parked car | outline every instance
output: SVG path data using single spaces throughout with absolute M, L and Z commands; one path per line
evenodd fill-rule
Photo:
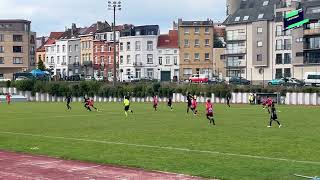
M 90 81 L 95 79 L 91 76 L 87 76 L 83 79 L 86 81 Z
M 8 79 L 0 78 L 0 82 L 4 82 L 11 81 L 11 79 Z
M 308 72 L 306 73 L 305 73 L 304 77 L 304 81 L 306 86 L 319 86 L 320 84 L 320 73 L 318 72 Z
M 69 81 L 80 81 L 81 79 L 80 75 L 73 75 L 71 76 L 70 76 L 66 79 Z
M 98 76 L 94 78 L 96 81 L 104 81 L 104 77 L 102 76 Z
M 22 76 L 20 76 L 16 78 L 15 81 L 18 81 L 29 80 L 29 78 Z
M 268 85 L 273 86 L 286 86 L 299 87 L 304 86 L 304 82 L 295 78 L 283 78 L 279 79 L 275 79 L 268 82 Z
M 285 78 L 281 78 L 279 79 L 274 79 L 268 82 L 268 85 L 273 86 L 280 86 L 285 85 L 285 81 L 286 82 L 289 80 Z
M 218 77 L 214 77 L 210 79 L 209 78 L 208 84 L 221 84 L 225 83 L 225 80 Z
M 242 77 L 231 77 L 229 80 L 229 84 L 238 85 L 250 85 L 251 83 L 250 81 Z
M 301 87 L 305 85 L 305 82 L 302 80 L 301 80 L 294 78 L 290 78 L 288 82 L 287 81 L 288 84 L 286 85 L 297 87 Z
M 194 83 L 208 83 L 209 81 L 209 77 L 206 75 L 200 74 L 197 74 L 193 75 L 189 78 L 189 82 Z

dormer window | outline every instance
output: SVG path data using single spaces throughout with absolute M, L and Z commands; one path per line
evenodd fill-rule
M 264 1 L 263 4 L 263 6 L 267 6 L 269 3 L 269 1 Z
M 238 22 L 240 19 L 240 17 L 236 17 L 235 20 L 235 22 Z
M 249 16 L 244 16 L 243 20 L 246 21 L 249 19 Z
M 258 19 L 262 19 L 264 16 L 264 14 L 259 14 L 258 17 Z

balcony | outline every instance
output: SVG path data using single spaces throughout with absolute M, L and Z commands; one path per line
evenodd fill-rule
M 240 68 L 248 66 L 246 65 L 246 61 L 244 60 L 228 60 L 230 61 L 226 61 L 226 68 Z
M 76 62 L 72 64 L 74 67 L 79 67 L 80 65 L 80 63 L 78 62 Z
M 227 37 L 227 41 L 245 41 L 247 39 L 246 35 L 239 35 L 237 36 L 231 36 Z
M 292 7 L 292 4 L 291 3 L 281 2 L 276 4 L 276 9 L 280 9 Z
M 240 54 L 245 54 L 246 53 L 246 49 L 244 48 L 240 48 L 242 49 L 229 49 L 225 50 L 225 54 L 227 55 Z
M 66 65 L 66 62 L 62 62 L 61 65 Z
M 143 66 L 143 63 L 141 62 L 134 62 L 133 65 L 137 67 L 139 67 Z
M 304 31 L 304 35 L 320 35 L 320 28 L 315 28 L 317 29 L 305 29 Z

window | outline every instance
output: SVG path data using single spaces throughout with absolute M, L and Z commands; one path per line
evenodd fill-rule
M 246 21 L 249 19 L 249 16 L 244 16 L 243 20 Z
M 171 61 L 170 63 L 171 60 L 170 56 L 166 56 L 166 65 L 170 65 Z
M 123 43 L 120 43 L 120 51 L 123 51 Z
M 24 36 L 20 35 L 13 35 L 13 41 L 16 42 L 22 42 L 23 37 L 22 39 L 22 37 Z
M 153 55 L 152 54 L 148 54 L 147 57 L 147 63 L 149 64 L 153 64 Z
M 176 56 L 174 56 L 174 65 L 178 65 L 178 57 Z
M 0 64 L 4 64 L 4 57 L 0 57 Z
M 0 42 L 3 42 L 4 40 L 4 34 L 0 34 Z
M 140 80 L 141 76 L 141 69 L 136 69 L 136 78 L 139 78 Z
M 22 53 L 22 46 L 13 46 L 13 53 Z
M 177 54 L 178 52 L 178 50 L 174 50 L 174 54 Z
M 131 56 L 129 55 L 127 55 L 127 64 L 131 64 Z
M 257 57 L 257 61 L 262 61 L 262 54 L 258 54 Z
M 77 56 L 75 56 L 75 63 L 79 63 L 79 57 Z
M 103 44 L 101 47 L 101 52 L 104 52 L 105 50 L 105 46 Z
M 112 46 L 110 44 L 108 47 L 108 52 L 111 52 L 112 50 Z
M 282 50 L 282 45 L 283 47 L 282 43 L 282 40 L 276 40 L 276 50 Z
M 154 77 L 154 69 L 147 69 L 147 77 L 153 79 Z
M 147 50 L 149 51 L 153 51 L 153 41 L 147 41 Z
M 187 28 L 184 28 L 184 34 L 189 34 L 190 32 L 189 33 L 189 28 L 185 27 Z
M 195 34 L 200 34 L 200 27 L 195 27 Z
M 70 44 L 68 47 L 68 51 L 71 52 L 72 52 L 72 46 Z
M 205 34 L 210 34 L 210 28 L 209 27 L 205 27 Z
M 96 55 L 94 58 L 94 64 L 98 64 L 98 57 Z
M 291 77 L 291 69 L 289 68 L 284 68 L 284 77 L 289 78 L 287 77 Z
M 278 79 L 282 78 L 283 76 L 282 69 L 276 69 L 276 73 L 275 78 Z
M 158 58 L 159 62 L 159 65 L 162 65 L 162 57 L 160 57 Z
M 257 47 L 262 47 L 263 46 L 263 42 L 261 41 L 257 41 Z
M 258 27 L 257 29 L 257 33 L 260 34 L 262 34 L 263 31 L 262 27 Z
M 127 42 L 127 51 L 130 51 L 131 50 L 131 46 L 130 42 Z
M 263 4 L 263 6 L 267 6 L 269 3 L 269 1 L 264 1 Z
M 264 18 L 264 14 L 259 14 L 258 17 L 258 19 L 260 19 Z
M 64 44 L 62 47 L 62 52 L 65 53 L 66 51 L 66 46 Z
M 283 35 L 282 26 L 283 25 L 277 25 L 276 28 L 276 36 L 282 36 Z
M 141 61 L 141 55 L 140 54 L 136 54 L 135 59 L 136 63 L 140 63 Z
M 210 46 L 210 39 L 205 39 L 205 46 L 208 46 L 206 47 Z
M 189 61 L 190 59 L 190 54 L 188 53 L 184 53 L 184 59 L 185 61 Z
M 200 47 L 200 43 L 199 39 L 196 39 L 195 42 L 195 47 Z
M 141 49 L 141 42 L 140 41 L 136 41 L 135 44 L 135 49 L 136 51 L 140 51 Z
M 192 74 L 192 69 L 190 68 L 184 68 L 183 71 L 183 75 L 186 76 L 191 76 Z
M 284 53 L 284 64 L 291 64 L 291 53 Z
M 186 39 L 184 41 L 184 47 L 189 47 L 190 46 L 189 41 L 190 40 Z
M 69 56 L 68 61 L 69 64 L 72 64 L 72 56 Z
M 55 47 L 53 45 L 51 48 L 51 52 L 54 52 L 55 51 Z
M 276 54 L 276 64 L 283 64 L 282 54 Z
M 291 50 L 291 39 L 285 39 L 284 42 L 284 49 L 287 50 Z
M 22 57 L 14 57 L 13 60 L 13 64 L 23 64 L 23 61 Z
M 194 54 L 195 60 L 200 60 L 200 54 L 199 53 L 196 53 Z
M 75 52 L 78 52 L 79 45 L 75 45 Z
M 206 61 L 210 60 L 210 54 L 209 53 L 205 53 L 205 60 L 208 60 Z
M 235 20 L 235 22 L 238 22 L 240 19 L 240 17 L 236 17 Z
M 0 46 L 0 53 L 4 53 L 4 47 L 2 46 Z
M 123 56 L 120 56 L 120 64 L 123 64 Z
M 60 64 L 60 56 L 57 56 L 57 64 Z
M 54 57 L 52 55 L 51 60 L 51 64 L 54 64 Z

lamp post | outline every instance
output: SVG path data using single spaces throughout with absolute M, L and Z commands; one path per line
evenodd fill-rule
M 122 5 L 121 1 L 108 1 L 108 10 L 112 10 L 113 12 L 114 17 L 113 26 L 113 32 L 114 36 L 113 40 L 114 44 L 114 59 L 113 72 L 114 70 L 113 75 L 113 85 L 115 85 L 117 80 L 117 63 L 116 59 L 117 55 L 116 48 L 116 28 L 115 30 L 116 22 L 116 10 L 121 10 L 121 3 Z

